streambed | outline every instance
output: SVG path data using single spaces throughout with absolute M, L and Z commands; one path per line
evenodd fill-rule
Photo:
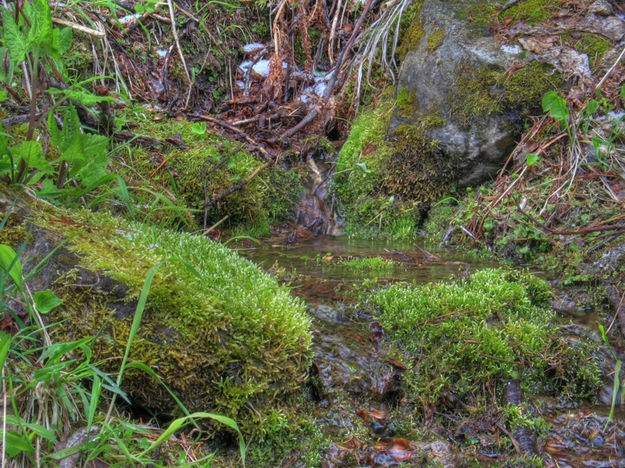
M 414 281 L 420 284 L 466 276 L 476 269 L 497 266 L 463 252 L 426 248 L 414 243 L 354 240 L 341 237 L 318 236 L 305 241 L 287 245 L 282 237 L 238 249 L 240 253 L 254 261 L 267 271 L 290 283 L 294 293 L 304 299 L 313 318 L 314 357 L 308 389 L 315 404 L 310 409 L 322 431 L 333 441 L 322 453 L 323 466 L 531 466 L 515 459 L 515 449 L 506 437 L 510 435 L 495 408 L 486 414 L 476 412 L 474 418 L 445 413 L 430 415 L 428 426 L 418 419 L 402 385 L 402 376 L 406 369 L 401 353 L 391 345 L 376 318 L 355 306 L 352 292 L 365 280 L 371 281 L 370 287 L 393 281 Z M 542 417 L 549 426 L 538 440 L 538 452 L 546 466 L 573 467 L 625 467 L 625 411 L 618 407 L 613 421 L 608 423 L 610 382 L 597 400 L 605 402 L 576 408 L 566 407 L 554 399 L 526 402 L 529 415 Z M 590 324 L 582 317 L 570 326 L 575 333 L 593 334 L 596 324 Z M 394 262 L 390 265 L 371 266 L 364 260 L 376 257 Z M 302 461 L 291 459 L 288 466 L 307 466 Z M 614 364 L 606 361 L 607 371 Z

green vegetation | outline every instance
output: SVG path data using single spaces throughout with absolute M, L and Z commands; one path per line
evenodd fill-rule
M 423 0 L 415 0 L 404 13 L 400 26 L 401 38 L 401 42 L 397 50 L 398 60 L 403 61 L 406 55 L 409 51 L 418 49 L 420 43 L 425 34 L 421 21 L 420 15 L 423 4 Z
M 486 66 L 479 69 L 468 63 L 462 63 L 458 68 L 457 72 L 459 76 L 455 92 L 450 98 L 449 103 L 454 112 L 454 118 L 464 125 L 478 118 L 484 118 L 492 114 L 499 113 L 514 109 L 525 116 L 540 112 L 540 101 L 546 92 L 553 89 L 560 89 L 563 83 L 561 75 L 553 72 L 552 66 L 535 61 L 512 73 L 506 73 L 492 70 Z
M 429 35 L 427 42 L 427 49 L 432 52 L 436 50 L 443 42 L 445 38 L 445 30 L 441 28 L 433 30 Z
M 419 403 L 422 408 L 437 408 L 449 401 L 463 401 L 466 405 L 485 404 L 503 378 L 518 377 L 526 391 L 533 394 L 552 392 L 575 399 L 593 396 L 601 384 L 598 362 L 591 352 L 594 346 L 585 339 L 572 341 L 565 338 L 550 307 L 551 292 L 545 282 L 529 274 L 492 268 L 475 273 L 465 281 L 447 284 L 431 284 L 416 287 L 405 284 L 397 284 L 373 293 L 367 298 L 367 302 L 377 310 L 380 322 L 401 348 L 408 351 L 412 360 L 406 375 L 409 397 Z
M 204 204 L 219 197 L 223 192 L 251 174 L 262 164 L 239 144 L 209 133 L 204 126 L 181 121 L 153 122 L 141 121 L 137 133 L 165 139 L 173 133 L 178 134 L 185 148 L 172 147 L 156 151 L 134 146 L 128 147 L 126 153 L 122 152 L 114 167 L 132 187 L 131 192 L 141 194 L 147 199 L 148 210 L 136 206 L 133 212 L 137 218 L 152 222 L 174 224 L 182 222 L 192 229 L 204 222 Z M 236 228 L 239 233 L 252 233 L 258 236 L 269 235 L 269 225 L 293 216 L 301 186 L 298 174 L 271 165 L 242 188 L 210 208 L 206 214 L 207 228 L 223 219 L 220 228 Z M 195 216 L 190 220 L 188 216 L 180 217 L 180 210 L 172 210 L 169 204 L 158 205 L 159 200 L 174 198 L 177 206 L 188 208 Z
M 362 111 L 353 124 L 349 137 L 342 148 L 337 162 L 333 188 L 341 203 L 349 234 L 364 237 L 381 235 L 396 239 L 412 238 L 429 203 L 444 193 L 449 188 L 451 170 L 438 152 L 436 142 L 423 136 L 428 129 L 444 124 L 444 119 L 436 113 L 417 119 L 413 125 L 400 125 L 391 138 L 387 137 L 386 131 L 396 103 L 401 113 L 412 117 L 414 113 L 414 97 L 404 89 L 399 90 L 396 100 L 392 99 L 390 89 L 383 93 L 377 106 L 373 105 Z
M 310 339 L 309 320 L 303 309 L 303 304 L 247 260 L 209 239 L 128 222 L 121 229 L 119 220 L 109 215 L 82 211 L 71 214 L 76 224 L 55 223 L 58 214 L 46 215 L 42 221 L 48 229 L 72 237 L 66 248 L 80 256 L 81 265 L 89 271 L 98 271 L 128 287 L 122 302 L 134 301 L 138 296 L 141 285 L 139 280 L 152 265 L 163 262 L 153 279 L 146 319 L 134 340 L 130 358 L 158 368 L 166 383 L 183 401 L 191 411 L 216 410 L 237 418 L 249 412 L 252 405 L 256 409 L 245 417 L 244 428 L 250 430 L 263 424 L 263 412 L 269 409 L 273 400 L 297 388 L 305 376 L 308 366 Z M 60 336 L 84 337 L 104 326 L 93 346 L 94 356 L 106 361 L 122 354 L 123 345 L 130 333 L 131 318 L 124 315 L 110 316 L 111 303 L 118 302 L 107 293 L 95 294 L 77 285 L 78 270 L 72 269 L 57 281 L 54 291 L 65 303 L 64 311 L 50 315 L 50 321 L 62 320 L 69 311 L 74 320 L 60 323 L 56 330 Z M 125 380 L 125 390 L 133 400 L 163 413 L 176 410 L 168 391 L 151 387 L 140 374 Z M 105 369 L 113 370 L 116 361 L 109 361 Z
M 0 243 L 0 295 L 11 300 L 2 302 L 2 313 L 6 320 L 11 317 L 17 330 L 10 334 L 0 330 L 0 366 L 2 370 L 2 391 L 5 396 L 2 441 L 2 465 L 13 463 L 17 466 L 50 466 L 63 460 L 82 457 L 85 462 L 97 459 L 111 464 L 122 460 L 126 463 L 141 464 L 158 462 L 170 465 L 184 462 L 186 455 L 183 447 L 169 442 L 170 436 L 187 425 L 207 418 L 222 423 L 238 432 L 241 459 L 245 465 L 245 445 L 236 421 L 223 416 L 204 412 L 190 414 L 180 401 L 175 400 L 186 416 L 173 421 L 164 431 L 126 421 L 114 411 L 115 397 L 128 401 L 126 394 L 120 387 L 125 373 L 131 368 L 138 369 L 154 379 L 153 386 L 162 383 L 153 370 L 141 362 L 128 362 L 127 358 L 140 324 L 152 280 L 159 265 L 155 265 L 146 274 L 125 346 L 125 353 L 115 382 L 100 369 L 104 364 L 93 355 L 95 336 L 90 334 L 75 341 L 57 331 L 58 324 L 44 325 L 44 318 L 64 307 L 63 301 L 50 290 L 40 290 L 32 293 L 26 283 L 47 262 L 45 258 L 26 275 L 18 255 L 12 247 Z M 199 454 L 199 465 L 211 462 L 212 454 Z M 6 212 L 0 230 L 9 217 Z M 105 416 L 104 409 L 108 399 L 108 410 Z M 65 442 L 72 438 L 76 440 L 72 443 Z M 57 336 L 61 339 L 52 341 Z

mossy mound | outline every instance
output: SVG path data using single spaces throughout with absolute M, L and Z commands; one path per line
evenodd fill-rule
M 591 344 L 585 339 L 567 340 L 555 319 L 555 314 L 550 307 L 551 291 L 545 282 L 529 274 L 501 269 L 487 269 L 475 273 L 466 280 L 449 284 L 431 284 L 415 287 L 404 284 L 397 284 L 371 294 L 367 300 L 378 312 L 380 322 L 401 348 L 406 350 L 412 359 L 405 377 L 410 397 L 426 408 L 457 407 L 460 401 L 465 405 L 485 404 L 496 390 L 497 384 L 508 378 L 519 378 L 526 391 L 532 394 L 547 393 L 573 398 L 583 398 L 595 395 L 601 383 L 601 374 L 596 358 L 591 353 Z
M 396 239 L 413 237 L 422 215 L 423 201 L 418 197 L 413 198 L 415 192 L 406 185 L 400 182 L 406 176 L 416 178 L 423 176 L 424 182 L 428 176 L 421 173 L 401 174 L 399 178 L 395 176 L 405 163 L 419 165 L 426 161 L 420 151 L 428 144 L 416 149 L 411 146 L 412 139 L 402 137 L 411 133 L 412 128 L 398 134 L 400 138 L 387 138 L 387 129 L 396 104 L 409 112 L 412 107 L 411 97 L 400 92 L 396 99 L 393 95 L 393 90 L 389 88 L 382 94 L 378 103 L 363 110 L 355 120 L 348 138 L 341 150 L 337 161 L 334 182 L 334 190 L 340 202 L 340 208 L 347 223 L 346 229 L 349 234 L 361 237 L 373 237 L 381 235 Z
M 448 98 L 448 105 L 451 111 L 451 117 L 463 125 L 497 114 L 508 112 L 517 112 L 522 119 L 529 115 L 541 113 L 540 103 L 544 94 L 548 91 L 561 88 L 564 84 L 561 74 L 554 71 L 551 65 L 538 62 L 532 62 L 523 66 L 515 71 L 506 72 L 483 66 L 478 68 L 467 62 L 462 62 L 456 69 L 457 76 L 456 89 Z
M 452 164 L 438 146 L 437 142 L 427 137 L 425 133 L 429 127 L 438 125 L 443 119 L 433 117 L 428 120 L 419 120 L 413 125 L 401 125 L 393 132 L 397 139 L 393 155 L 388 160 L 383 182 L 386 192 L 398 196 L 403 200 L 411 200 L 425 208 L 445 194 L 453 183 L 453 171 Z
M 255 171 L 263 163 L 245 150 L 242 144 L 209 133 L 203 126 L 183 121 L 171 121 L 151 122 L 143 123 L 135 132 L 164 140 L 175 135 L 185 146 L 156 150 L 134 147 L 129 150 L 133 171 L 125 170 L 123 166 L 117 168 L 131 185 L 148 188 L 177 201 L 180 206 L 188 207 L 194 215 L 195 225 L 204 224 L 204 207 L 207 201 L 212 201 Z M 268 235 L 270 224 L 293 216 L 302 187 L 298 175 L 273 164 L 261 172 L 243 187 L 212 206 L 206 214 L 206 223 L 208 227 L 226 218 L 220 227 L 252 230 L 255 235 Z M 164 214 L 162 210 L 148 213 L 148 219 L 157 223 L 173 210 L 168 209 Z
M 310 321 L 302 303 L 253 264 L 210 239 L 122 220 L 107 214 L 84 211 L 62 212 L 48 206 L 38 206 L 32 214 L 24 215 L 24 222 L 33 234 L 34 246 L 27 245 L 25 256 L 37 261 L 66 239 L 65 245 L 54 254 L 41 272 L 33 278 L 33 287 L 50 287 L 63 301 L 63 305 L 46 316 L 48 321 L 60 323 L 53 328 L 59 339 L 72 340 L 97 335 L 93 345 L 94 359 L 102 362 L 101 369 L 116 373 L 128 339 L 138 296 L 149 268 L 161 263 L 153 280 L 141 325 L 132 345 L 129 359 L 150 366 L 191 411 L 211 411 L 235 417 L 244 429 L 257 434 L 267 412 L 305 380 L 310 361 Z M 125 373 L 122 387 L 134 403 L 162 415 L 180 412 L 169 393 L 149 376 L 137 370 L 129 370 Z

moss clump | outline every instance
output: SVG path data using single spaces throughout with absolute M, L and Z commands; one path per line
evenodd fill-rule
M 522 21 L 529 24 L 536 24 L 541 21 L 548 19 L 550 17 L 561 8 L 565 7 L 568 3 L 564 0 L 525 0 L 519 2 L 502 12 L 498 19 L 503 20 L 508 17 L 512 17 L 519 21 Z
M 411 50 L 416 50 L 418 47 L 425 34 L 420 16 L 423 4 L 423 0 L 415 0 L 412 4 L 404 13 L 400 26 L 400 34 L 401 40 L 397 50 L 397 55 L 400 61 L 403 61 L 407 53 Z
M 336 168 L 334 189 L 340 201 L 347 223 L 347 233 L 361 237 L 384 235 L 397 239 L 414 237 L 427 204 L 444 193 L 450 184 L 451 171 L 439 152 L 435 142 L 424 135 L 428 130 L 443 125 L 446 121 L 436 112 L 417 118 L 415 124 L 399 126 L 395 133 L 395 142 L 385 136 L 394 107 L 395 100 L 390 97 L 391 89 L 383 93 L 379 105 L 365 109 L 355 121 L 349 136 L 341 150 Z M 396 101 L 400 110 L 414 118 L 414 96 L 402 88 L 398 93 Z
M 379 183 L 381 179 L 386 161 L 393 150 L 392 144 L 386 140 L 386 132 L 394 107 L 394 101 L 391 97 L 392 90 L 388 89 L 383 95 L 377 107 L 372 106 L 364 110 L 355 120 L 348 138 L 341 149 L 337 162 L 334 180 L 334 191 L 339 198 L 345 211 L 345 217 L 349 223 L 364 224 L 370 221 L 388 201 L 388 197 L 380 191 Z
M 494 70 L 486 66 L 477 69 L 474 65 L 464 61 L 457 68 L 456 73 L 458 77 L 456 84 L 456 91 L 449 97 L 449 105 L 452 110 L 452 117 L 463 125 L 475 120 L 494 114 L 512 111 L 525 115 L 540 112 L 540 105 L 542 97 L 548 90 L 558 89 L 562 86 L 563 81 L 559 73 L 554 73 L 550 65 L 537 62 L 533 62 L 512 73 L 506 73 Z
M 411 397 L 417 399 L 422 405 L 436 408 L 448 402 L 459 400 L 468 405 L 487 401 L 490 393 L 503 378 L 518 377 L 527 391 L 534 393 L 548 391 L 575 398 L 593 396 L 601 384 L 599 364 L 589 351 L 591 347 L 586 340 L 567 341 L 555 320 L 555 312 L 549 307 L 551 295 L 548 285 L 530 274 L 499 269 L 486 269 L 473 274 L 468 280 L 449 284 L 431 284 L 415 287 L 400 283 L 370 295 L 368 302 L 378 310 L 380 322 L 402 349 L 406 349 L 414 359 L 405 376 Z
M 402 118 L 411 119 L 416 109 L 417 105 L 416 99 L 414 91 L 410 91 L 405 87 L 401 86 L 398 90 L 396 100 L 399 114 Z
M 606 52 L 610 49 L 611 45 L 610 40 L 602 38 L 589 33 L 583 33 L 580 41 L 577 45 L 578 50 L 579 49 L 589 57 L 591 67 L 595 67 L 601 60 Z
M 158 152 L 149 152 L 142 148 L 133 148 L 131 158 L 136 173 L 125 172 L 127 180 L 133 185 L 149 185 L 168 198 L 175 197 L 178 204 L 193 210 L 197 223 L 203 223 L 205 202 L 213 200 L 248 176 L 262 164 L 239 144 L 197 129 L 192 123 L 175 121 L 144 123 L 139 132 L 164 139 L 173 134 L 177 134 L 185 145 L 183 149 L 171 148 Z M 227 217 L 220 227 L 255 229 L 260 236 L 269 234 L 269 224 L 293 216 L 301 186 L 299 176 L 293 172 L 285 170 L 277 166 L 271 166 L 256 176 L 246 185 L 211 207 L 207 213 L 207 226 L 211 225 Z
M 429 129 L 444 125 L 445 121 L 437 114 L 433 114 L 425 118 L 418 119 L 413 125 L 400 125 L 394 132 L 398 139 L 394 152 L 388 161 L 383 180 L 383 185 L 387 193 L 397 196 L 404 200 L 411 200 L 420 204 L 424 205 L 436 200 L 446 193 L 452 183 L 453 173 L 448 160 L 439 149 L 436 141 L 424 135 Z
M 443 42 L 445 38 L 445 29 L 439 28 L 431 32 L 428 37 L 427 44 L 427 49 L 432 52 L 439 48 Z
M 210 239 L 119 220 L 109 215 L 81 211 L 71 213 L 72 224 L 52 222 L 60 214 L 44 215 L 36 222 L 48 229 L 73 238 L 65 247 L 79 256 L 82 267 L 96 278 L 103 274 L 124 285 L 115 292 L 80 285 L 84 274 L 76 269 L 57 280 L 54 290 L 64 301 L 64 306 L 50 314 L 49 320 L 62 322 L 54 331 L 72 339 L 100 333 L 93 347 L 95 358 L 103 361 L 106 370 L 115 371 L 129 336 L 135 303 L 149 268 L 161 262 L 152 284 L 144 317 L 132 347 L 130 359 L 149 365 L 190 410 L 213 411 L 234 417 L 248 430 L 258 426 L 272 403 L 297 388 L 304 379 L 309 365 L 310 323 L 302 303 L 253 264 Z M 163 413 L 177 410 L 168 392 L 143 373 L 132 371 L 124 376 L 124 389 L 134 402 Z

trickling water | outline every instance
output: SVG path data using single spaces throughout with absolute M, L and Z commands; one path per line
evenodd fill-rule
M 296 223 L 301 226 L 316 234 L 339 235 L 343 233 L 343 227 L 342 222 L 335 209 L 335 205 L 331 189 L 333 173 L 333 165 L 322 159 L 316 162 L 310 154 L 305 161 L 310 169 L 309 178 L 307 185 L 307 192 L 299 203 L 297 209 Z

